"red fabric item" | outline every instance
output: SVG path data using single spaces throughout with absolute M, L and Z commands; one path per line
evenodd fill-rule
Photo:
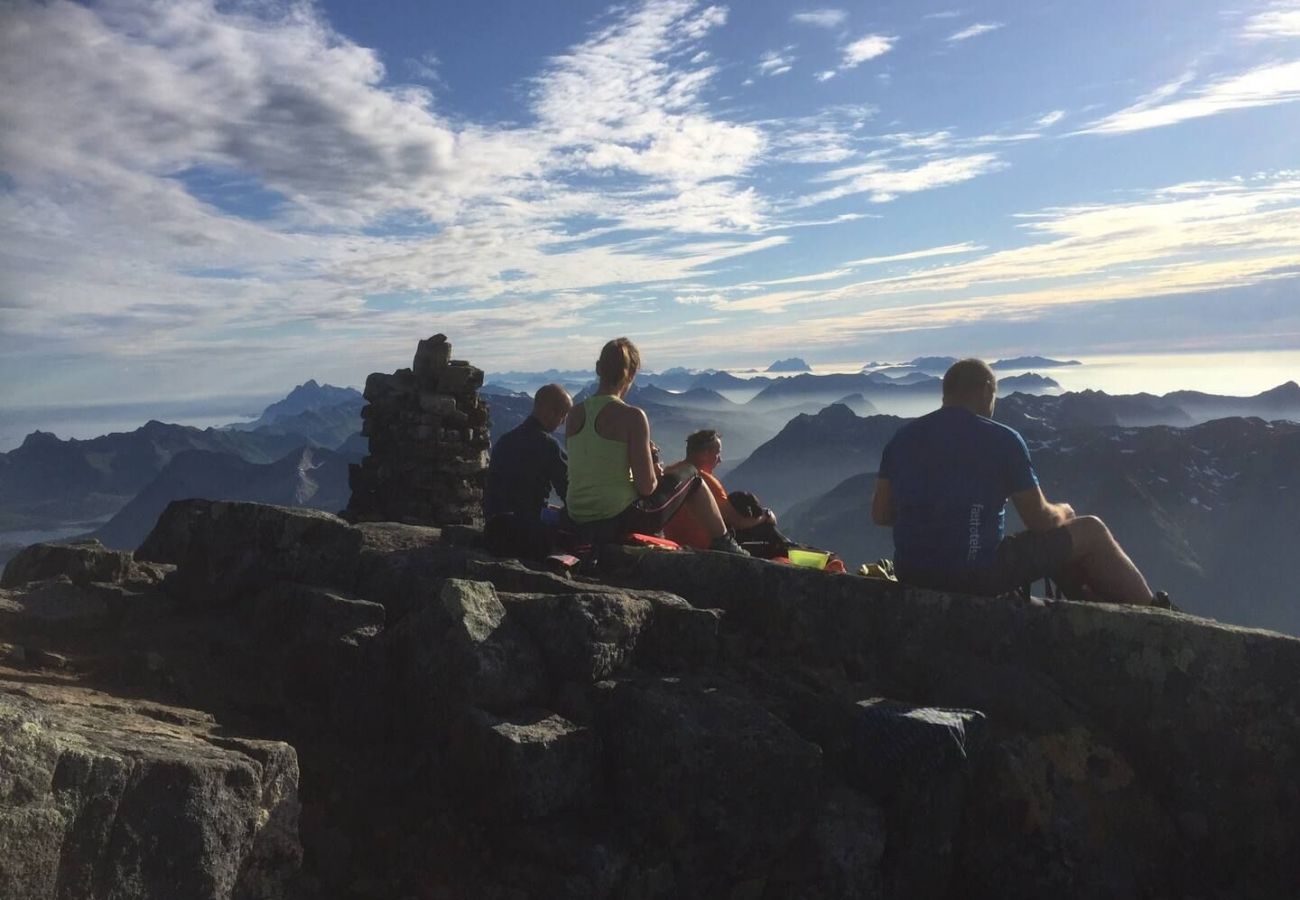
M 683 547 L 675 541 L 655 536 L 638 533 L 629 533 L 622 538 L 625 545 L 655 547 L 668 550 L 679 550 Z

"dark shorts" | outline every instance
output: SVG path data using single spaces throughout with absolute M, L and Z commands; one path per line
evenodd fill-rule
M 1073 551 L 1073 541 L 1067 528 L 1060 526 L 1043 531 L 1025 531 L 1004 537 L 998 546 L 993 564 L 987 568 L 958 573 L 946 573 L 912 570 L 899 570 L 899 579 L 909 584 L 941 590 L 994 596 L 1012 591 L 1041 578 L 1059 579 L 1067 567 Z
M 1069 563 L 1073 549 L 1072 537 L 1066 527 L 1060 526 L 1043 531 L 1025 531 L 1005 537 L 998 545 L 994 570 L 991 574 L 996 594 L 1009 591 L 1043 578 L 1057 579 Z

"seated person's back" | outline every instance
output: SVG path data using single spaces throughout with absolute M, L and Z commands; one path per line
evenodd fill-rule
M 901 428 L 884 450 L 872 502 L 872 520 L 894 528 L 896 567 L 900 579 L 925 587 L 985 594 L 1004 594 L 1044 577 L 1052 578 L 1072 599 L 1171 605 L 1166 594 L 1153 595 L 1144 577 L 1099 517 L 1077 515 L 1068 503 L 1049 503 L 1039 486 L 1025 441 L 1013 430 L 991 420 L 996 400 L 996 377 L 987 363 L 974 358 L 956 361 L 943 376 L 943 407 Z M 1004 506 L 1011 499 L 1027 529 L 1015 535 L 1004 535 Z
M 1024 442 L 1014 430 L 957 406 L 945 406 L 904 426 L 889 444 L 881 462 L 880 477 L 890 480 L 896 512 L 894 531 L 896 569 L 904 579 L 916 572 L 945 581 L 962 579 L 966 574 L 992 565 L 1005 528 L 1005 503 L 1010 494 L 1038 486 Z
M 586 399 L 574 409 L 569 418 L 570 428 L 566 440 L 572 473 L 566 498 L 566 505 L 569 515 L 575 522 L 582 523 L 611 518 L 619 514 L 638 497 L 628 459 L 629 425 L 627 413 L 633 411 L 619 397 L 607 394 L 596 394 Z
M 623 402 L 640 368 L 639 351 L 624 337 L 606 343 L 595 368 L 600 379 L 595 393 L 570 411 L 565 425 L 570 467 L 566 505 L 570 519 L 609 540 L 628 533 L 656 534 L 683 508 L 691 508 L 712 534 L 708 548 L 736 553 L 745 553 L 729 535 L 711 493 L 699 490 L 700 478 L 666 478 L 650 438 L 649 423 L 644 411 Z
M 561 385 L 550 384 L 537 389 L 531 414 L 515 428 L 500 437 L 491 452 L 484 501 L 484 512 L 487 519 L 509 514 L 538 520 L 553 489 L 562 498 L 567 492 L 568 466 L 565 452 L 551 434 L 565 419 L 573 403 Z
M 567 392 L 558 384 L 542 386 L 535 394 L 532 412 L 523 422 L 499 438 L 491 452 L 484 499 L 485 526 L 484 541 L 490 551 L 499 555 L 539 558 L 551 553 L 552 535 L 540 518 L 553 489 L 562 498 L 567 492 L 567 462 L 564 451 L 550 434 L 567 416 L 572 403 Z

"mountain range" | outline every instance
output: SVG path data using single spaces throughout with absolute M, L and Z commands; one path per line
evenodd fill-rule
M 193 498 L 250 501 L 283 506 L 298 506 L 336 512 L 346 507 L 350 494 L 347 465 L 361 460 L 362 453 L 340 453 L 319 447 L 303 446 L 270 463 L 260 464 L 250 462 L 234 454 L 190 449 L 174 456 L 153 480 L 92 535 L 110 548 L 134 550 L 149 533 L 168 504 L 176 499 Z
M 1196 392 L 1114 395 L 1093 391 L 1047 394 L 1015 393 L 998 401 L 996 417 L 1020 431 L 1030 445 L 1048 495 L 1104 517 L 1159 588 L 1169 589 L 1186 609 L 1234 621 L 1300 632 L 1284 561 L 1293 553 L 1300 506 L 1300 425 L 1267 419 L 1300 421 L 1300 385 L 1290 382 L 1251 397 L 1228 397 Z M 252 421 L 221 429 L 199 429 L 151 421 L 135 431 L 67 442 L 39 430 L 0 459 L 0 531 L 50 529 L 78 522 L 103 522 L 97 534 L 112 547 L 133 547 L 169 500 L 195 495 L 337 509 L 347 504 L 346 464 L 367 452 L 359 430 L 361 397 L 354 391 L 308 381 Z M 722 430 L 727 458 L 740 464 L 721 470 L 730 489 L 750 489 L 782 514 L 782 528 L 797 538 L 836 550 L 855 563 L 893 554 L 888 531 L 869 525 L 868 506 L 881 449 L 905 419 L 879 413 L 876 401 L 908 397 L 921 410 L 937 406 L 938 379 L 916 370 L 896 378 L 877 373 L 750 379 L 765 382 L 761 395 L 739 404 L 707 385 L 735 378 L 722 372 L 681 372 L 700 384 L 677 391 L 640 380 L 628 398 L 646 411 L 666 461 L 681 457 L 687 433 L 707 427 Z M 493 442 L 530 413 L 529 395 L 488 395 Z

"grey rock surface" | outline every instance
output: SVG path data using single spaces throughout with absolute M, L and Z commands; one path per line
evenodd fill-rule
M 281 898 L 302 854 L 297 835 L 297 758 L 287 744 L 217 736 L 209 716 L 126 702 L 73 686 L 21 685 L 0 677 L 0 896 L 36 900 L 47 898 Z

